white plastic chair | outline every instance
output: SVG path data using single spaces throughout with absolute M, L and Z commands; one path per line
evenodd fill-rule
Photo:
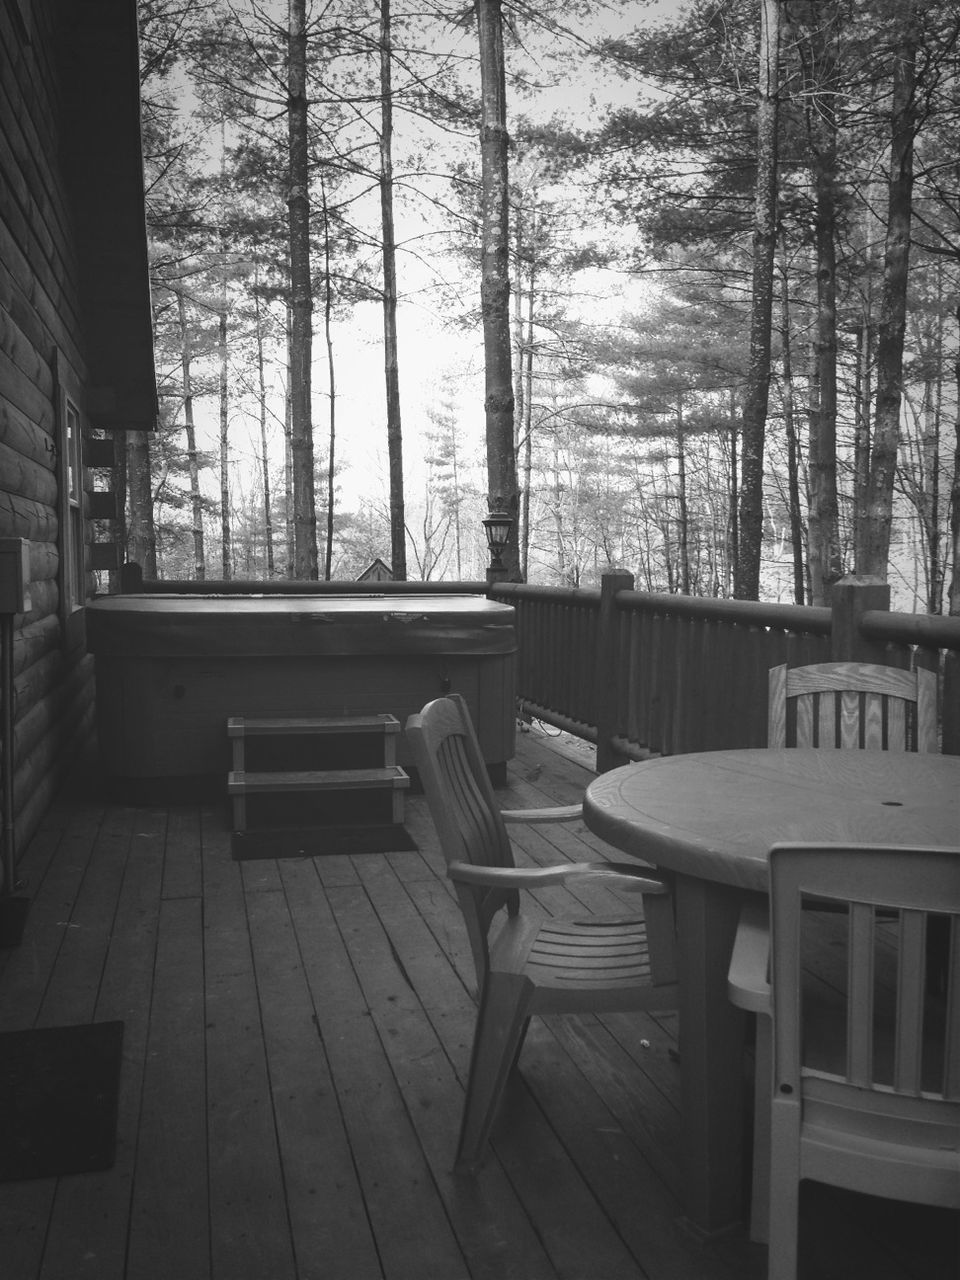
M 676 1008 L 672 901 L 662 880 L 642 864 L 580 863 L 517 869 L 504 821 L 566 821 L 580 814 L 580 805 L 554 810 L 499 811 L 465 702 L 458 694 L 434 700 L 406 722 L 406 733 L 466 924 L 476 967 L 479 1007 L 456 1163 L 458 1172 L 473 1172 L 480 1164 L 506 1081 L 518 1057 L 531 1015 Z M 574 918 L 532 919 L 521 914 L 519 890 L 591 880 L 614 888 L 644 893 L 643 910 L 611 918 L 596 918 L 586 911 Z
M 757 1103 L 760 1129 L 768 1134 L 769 1206 L 767 1230 L 754 1230 L 754 1238 L 769 1238 L 769 1280 L 793 1280 L 796 1274 L 799 1181 L 806 1178 L 883 1197 L 952 1208 L 960 1208 L 960 849 L 780 845 L 772 850 L 769 928 L 762 904 L 754 899 L 744 908 L 729 971 L 729 994 L 735 1004 L 758 1014 Z M 801 941 L 813 915 L 806 907 L 826 902 L 845 920 L 846 981 L 842 1043 L 825 1042 L 813 1033 L 804 988 Z M 950 936 L 946 992 L 932 998 L 926 989 L 925 938 L 931 917 L 948 920 Z M 893 956 L 895 1005 L 886 1022 L 879 1016 L 879 959 Z M 754 1212 L 761 1212 L 765 1196 L 754 1193 Z

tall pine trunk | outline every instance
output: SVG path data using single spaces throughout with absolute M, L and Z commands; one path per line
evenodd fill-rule
M 687 490 L 685 428 L 682 392 L 677 398 L 675 421 L 677 445 L 678 529 L 678 551 L 680 588 L 683 594 L 689 595 L 691 583 L 689 551 L 689 524 Z
M 254 291 L 259 409 L 260 442 L 263 491 L 266 567 L 267 578 L 272 578 L 274 574 L 274 546 L 267 432 L 267 397 L 261 302 L 256 286 Z
M 815 41 L 812 69 L 806 70 L 805 79 L 812 110 L 809 127 L 814 154 L 816 280 L 817 284 L 817 312 L 815 346 L 815 401 L 811 406 L 808 457 L 809 508 L 808 519 L 808 556 L 812 605 L 828 604 L 831 587 L 842 575 L 837 487 L 837 423 L 836 190 L 838 186 L 836 120 L 837 67 L 831 35 Z
M 126 560 L 140 564 L 145 580 L 157 579 L 157 555 L 153 500 L 149 434 L 142 431 L 130 431 L 126 437 L 126 473 L 128 506 Z
M 334 530 L 336 446 L 336 386 L 332 322 L 333 297 L 331 275 L 331 244 L 329 218 L 324 179 L 321 173 L 320 183 L 324 236 L 324 331 L 328 370 L 329 409 L 328 422 L 327 512 L 324 563 L 324 579 L 329 582 L 332 572 L 333 538 Z
M 799 476 L 800 468 L 800 448 L 795 409 L 792 350 L 791 316 L 789 298 L 789 278 L 786 265 L 786 253 L 781 251 L 781 330 L 783 385 L 783 403 L 788 465 L 787 486 L 793 569 L 794 602 L 802 606 L 806 600 L 802 517 Z
M 390 495 L 391 563 L 393 578 L 401 581 L 407 578 L 405 509 L 404 498 L 401 410 L 400 402 L 398 353 L 396 251 L 393 202 L 392 41 L 390 0 L 380 0 L 380 92 L 381 104 L 380 171 L 379 179 L 382 227 L 384 360 Z
M 521 580 L 526 581 L 528 574 L 530 534 L 530 510 L 532 463 L 532 402 L 534 355 L 534 323 L 537 282 L 537 266 L 534 248 L 537 232 L 537 212 L 535 202 L 530 210 L 529 235 L 524 217 L 525 208 L 522 197 L 517 199 L 515 252 L 517 284 L 514 294 L 514 318 L 517 365 L 514 376 L 515 390 L 515 458 L 523 458 L 520 488 L 520 517 L 518 545 Z M 522 266 L 525 260 L 528 264 L 525 311 Z
M 218 347 L 219 377 L 219 449 L 221 516 L 222 564 L 222 579 L 230 580 L 232 559 L 229 481 L 229 394 L 227 333 L 228 329 L 225 266 L 219 314 Z
M 743 408 L 739 534 L 734 590 L 737 599 L 759 599 L 761 550 L 763 527 L 763 481 L 765 430 L 769 396 L 772 314 L 777 214 L 778 93 L 780 25 L 780 0 L 762 0 L 757 121 L 757 165 L 753 241 L 753 266 L 749 368 Z
M 916 126 L 915 82 L 918 35 L 916 10 L 912 3 L 903 17 L 903 35 L 893 46 L 894 67 L 891 118 L 891 154 L 882 297 L 877 349 L 876 394 L 872 447 L 862 506 L 857 515 L 855 534 L 856 573 L 886 580 L 891 534 L 894 484 L 900 433 L 902 378 L 912 207 L 914 134 Z
M 178 290 L 177 297 L 179 322 L 181 333 L 181 365 L 185 438 L 190 486 L 195 579 L 202 582 L 205 578 L 205 556 L 202 511 L 202 499 L 199 482 L 199 467 L 197 454 L 192 385 L 192 355 L 187 322 L 185 300 L 182 292 Z
M 314 579 L 318 577 L 311 400 L 312 324 L 312 292 L 309 237 L 310 221 L 308 153 L 308 120 L 306 82 L 306 0 L 289 0 L 288 21 L 288 109 L 290 320 L 289 355 L 290 437 L 293 514 L 293 578 Z
M 508 193 L 506 101 L 501 0 L 475 0 L 479 35 L 481 82 L 481 198 L 482 226 L 481 261 L 481 298 L 485 363 L 485 413 L 489 511 L 505 511 L 514 521 L 502 559 L 507 580 L 519 581 L 518 529 L 519 499 L 514 434 L 514 401 L 511 367 L 510 292 L 508 262 Z
M 960 616 L 960 354 L 954 363 L 955 413 L 955 441 L 954 462 L 949 505 L 950 545 L 952 572 L 948 588 L 948 611 L 951 616 Z M 956 320 L 960 323 L 960 305 L 956 310 Z

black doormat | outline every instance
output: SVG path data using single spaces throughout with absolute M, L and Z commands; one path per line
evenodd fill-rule
M 21 944 L 30 902 L 25 896 L 5 895 L 0 898 L 0 948 L 5 949 L 17 947 Z
M 0 1033 L 0 1181 L 14 1181 L 99 1171 L 110 1168 L 114 1163 L 123 1021 Z
M 352 825 L 346 824 L 317 827 L 257 829 L 245 832 L 234 832 L 232 838 L 232 852 L 235 860 L 271 859 L 289 857 L 315 857 L 337 854 L 357 854 L 413 851 L 418 847 L 402 824 L 384 824 Z

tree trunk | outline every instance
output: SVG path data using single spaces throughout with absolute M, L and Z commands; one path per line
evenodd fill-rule
M 808 462 L 809 507 L 808 520 L 808 556 L 812 605 L 827 605 L 832 586 L 843 575 L 839 539 L 836 433 L 837 419 L 836 240 L 837 147 L 835 101 L 837 74 L 830 35 L 814 49 L 816 66 L 805 76 L 812 109 L 810 129 L 815 161 L 814 179 L 816 207 L 814 232 L 816 257 L 817 313 L 815 348 L 815 403 L 811 405 Z
M 806 601 L 803 547 L 803 535 L 799 480 L 800 468 L 800 450 L 795 411 L 793 389 L 792 344 L 788 274 L 786 268 L 786 255 L 782 253 L 781 322 L 782 334 L 783 404 L 788 457 L 788 509 L 790 526 L 793 568 L 794 602 L 802 606 Z
M 324 331 L 328 370 L 329 408 L 329 424 L 327 482 L 327 513 L 324 564 L 324 578 L 327 582 L 331 579 L 334 525 L 336 446 L 336 387 L 332 324 L 332 312 L 333 300 L 331 274 L 331 247 L 328 209 L 324 182 L 322 175 L 320 181 L 324 235 Z
M 862 315 L 856 334 L 856 360 L 854 393 L 855 403 L 855 416 L 853 466 L 853 502 L 855 527 L 859 522 L 859 514 L 865 507 L 869 469 L 871 440 L 870 417 L 872 394 L 873 346 L 872 300 L 867 282 Z
M 531 482 L 532 472 L 532 402 L 534 355 L 534 321 L 537 280 L 536 263 L 533 247 L 537 232 L 536 207 L 531 210 L 528 253 L 527 231 L 522 200 L 518 199 L 516 221 L 515 257 L 517 265 L 517 286 L 514 292 L 514 317 L 517 364 L 515 375 L 515 458 L 523 460 L 522 471 L 523 479 L 520 485 L 520 519 L 518 535 L 518 553 L 521 581 L 527 581 L 529 565 Z M 526 260 L 529 269 L 526 286 L 526 312 L 523 305 L 524 292 L 522 266 Z
M 960 355 L 954 364 L 954 379 L 956 395 L 955 424 L 955 448 L 949 512 L 952 570 L 948 593 L 948 607 L 950 616 L 960 616 Z M 956 311 L 956 318 L 960 324 L 960 306 Z
M 730 427 L 729 450 L 729 469 L 730 488 L 725 587 L 728 592 L 731 588 L 735 569 L 739 557 L 739 453 L 737 425 L 738 421 L 736 394 L 732 387 L 729 392 L 729 415 Z
M 285 522 L 286 576 L 291 579 L 296 578 L 295 565 L 295 552 L 293 476 L 291 373 L 290 354 L 292 347 L 292 312 L 288 302 L 286 309 L 286 335 L 288 356 L 284 402 L 284 484 Z
M 194 559 L 194 578 L 199 581 L 205 580 L 205 558 L 202 503 L 199 481 L 199 468 L 197 455 L 192 386 L 191 351 L 187 321 L 185 300 L 181 291 L 177 295 L 179 321 L 181 333 L 181 359 L 184 423 L 190 484 Z
M 943 568 L 941 562 L 940 497 L 939 489 L 940 471 L 940 428 L 942 407 L 939 371 L 941 367 L 942 345 L 938 344 L 935 369 L 929 371 L 924 393 L 923 428 L 921 444 L 921 475 L 923 490 L 918 497 L 925 548 L 926 590 L 926 612 L 938 615 L 942 610 L 941 600 L 943 582 Z
M 514 399 L 512 386 L 508 256 L 508 196 L 505 80 L 501 0 L 475 0 L 479 34 L 481 81 L 481 196 L 482 214 L 481 305 L 483 321 L 485 365 L 485 410 L 488 489 L 488 510 L 507 512 L 514 521 L 502 559 L 506 580 L 520 580 L 518 541 L 519 498 L 514 440 Z
M 312 313 L 309 230 L 308 119 L 306 87 L 306 0 L 289 0 L 288 23 L 288 73 L 289 247 L 291 312 L 289 354 L 291 429 L 290 435 L 294 538 L 293 577 L 300 579 L 318 578 L 311 401 Z
M 677 397 L 676 416 L 677 455 L 678 463 L 678 539 L 679 575 L 682 593 L 689 596 L 691 585 L 689 555 L 689 531 L 687 493 L 685 436 L 682 394 Z
M 226 287 L 224 274 L 219 322 L 218 358 L 219 362 L 219 446 L 222 556 L 222 579 L 230 580 L 232 561 L 229 480 L 229 400 Z
M 393 205 L 392 116 L 392 39 L 390 0 L 380 0 L 380 93 L 381 119 L 379 180 L 383 244 L 383 313 L 388 455 L 390 492 L 390 510 L 392 573 L 395 580 L 407 580 L 401 412 L 398 361 L 396 252 Z
M 274 577 L 274 552 L 271 495 L 267 432 L 267 399 L 262 320 L 260 298 L 255 290 L 255 311 L 260 437 L 265 537 L 266 573 L 268 578 Z
M 862 509 L 857 513 L 855 536 L 856 574 L 887 579 L 895 475 L 900 432 L 903 351 L 905 330 L 913 181 L 913 144 L 917 118 L 914 96 L 918 33 L 915 8 L 912 3 L 905 14 L 903 36 L 894 49 L 893 98 L 891 116 L 891 159 L 882 297 L 877 349 L 876 396 L 872 447 Z
M 157 554 L 152 489 L 149 433 L 140 431 L 127 432 L 126 457 L 128 508 L 126 560 L 140 564 L 145 580 L 157 579 Z
M 759 599 L 761 549 L 763 526 L 763 473 L 765 430 L 769 395 L 772 312 L 777 213 L 777 154 L 780 0 L 762 0 L 757 123 L 757 165 L 753 245 L 753 267 L 749 369 L 744 399 L 741 456 L 742 478 L 740 493 L 739 543 L 733 592 L 738 599 Z

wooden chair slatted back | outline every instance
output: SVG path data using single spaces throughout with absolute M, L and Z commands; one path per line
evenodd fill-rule
M 894 847 L 781 845 L 770 853 L 774 1043 L 774 1090 L 801 1096 L 806 1076 L 831 1081 L 844 1106 L 869 1111 L 871 1093 L 960 1103 L 960 849 L 921 849 Z M 846 914 L 847 985 L 845 995 L 846 1047 L 835 1068 L 810 1070 L 803 1043 L 802 944 L 804 924 L 810 928 L 808 907 L 826 905 Z M 895 935 L 892 1028 L 881 1055 L 877 1036 L 879 983 L 876 960 L 889 935 Z M 947 921 L 950 933 L 945 991 L 940 995 L 927 990 L 927 929 L 932 918 Z
M 828 747 L 930 751 L 937 751 L 937 683 L 935 673 L 922 669 L 908 671 L 897 668 L 855 663 L 827 663 L 789 669 L 785 664 L 771 669 L 769 674 L 768 747 Z M 795 708 L 795 726 L 792 741 L 788 742 L 788 702 Z

